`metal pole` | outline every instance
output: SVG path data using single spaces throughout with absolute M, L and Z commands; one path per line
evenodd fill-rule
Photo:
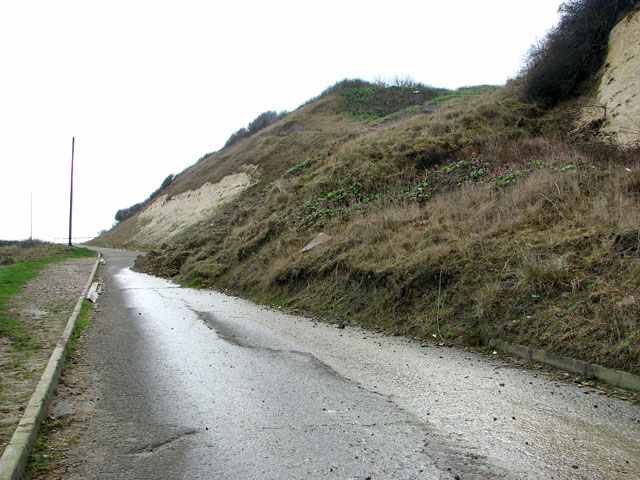
M 69 240 L 68 245 L 72 247 L 72 223 L 73 201 L 73 175 L 74 159 L 74 155 L 75 137 L 72 137 L 72 148 L 71 171 L 71 179 L 70 198 L 70 202 L 69 225 Z
M 33 195 L 31 190 L 31 200 L 30 205 L 31 203 L 30 222 L 30 240 L 33 240 Z

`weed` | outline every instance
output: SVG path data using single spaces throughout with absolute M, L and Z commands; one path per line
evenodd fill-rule
M 499 313 L 499 308 L 502 294 L 501 287 L 499 282 L 494 281 L 492 282 L 486 283 L 479 289 L 475 299 L 476 304 L 475 307 L 475 315 L 479 318 L 483 319 L 490 318 Z
M 84 299 L 82 303 L 80 311 L 76 319 L 75 327 L 67 355 L 68 358 L 74 356 L 77 346 L 78 339 L 82 333 L 92 322 L 92 314 L 95 308 L 93 303 L 86 299 Z
M 25 470 L 25 478 L 34 478 L 38 475 L 49 474 L 53 473 L 53 467 L 62 457 L 62 451 L 53 451 L 48 448 L 51 434 L 58 428 L 59 421 L 53 420 L 45 419 L 40 428 L 38 436 L 29 455 L 27 466 Z

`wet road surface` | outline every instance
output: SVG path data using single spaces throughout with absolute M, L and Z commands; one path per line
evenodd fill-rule
M 135 254 L 103 249 L 107 262 L 101 273 L 106 286 L 87 344 L 99 397 L 81 444 L 69 454 L 75 466 L 69 478 L 271 479 L 300 478 L 370 479 L 493 478 L 640 478 L 640 408 L 591 390 L 556 381 L 538 373 L 517 369 L 504 362 L 453 349 L 436 347 L 353 328 L 340 329 L 214 292 L 178 288 L 174 283 L 129 271 Z

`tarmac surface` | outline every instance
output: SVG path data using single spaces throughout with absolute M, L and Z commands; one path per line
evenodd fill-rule
M 216 292 L 180 288 L 170 282 L 128 270 L 136 254 L 100 248 L 107 262 L 100 272 L 106 287 L 86 343 L 97 399 L 78 446 L 68 453 L 72 466 L 68 478 L 266 479 L 329 478 L 343 479 L 522 478 L 640 478 L 640 408 L 587 387 L 560 382 L 538 372 L 520 369 L 509 363 L 452 348 L 443 348 L 354 328 L 343 328 L 288 314 Z

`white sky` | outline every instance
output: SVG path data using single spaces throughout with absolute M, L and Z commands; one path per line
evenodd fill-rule
M 515 76 L 529 47 L 557 22 L 560 0 L 408 0 L 238 1 L 80 0 L 0 0 L 0 239 L 22 239 L 30 237 L 31 195 L 33 199 L 33 237 L 66 243 L 68 235 L 69 193 L 72 136 L 76 138 L 75 152 L 73 238 L 78 242 L 96 236 L 99 230 L 111 228 L 116 211 L 148 198 L 168 174 L 181 172 L 206 153 L 220 149 L 229 136 L 266 110 L 292 110 L 336 82 L 348 77 L 365 79 L 406 77 L 438 87 L 456 88 L 465 85 L 500 84 Z

